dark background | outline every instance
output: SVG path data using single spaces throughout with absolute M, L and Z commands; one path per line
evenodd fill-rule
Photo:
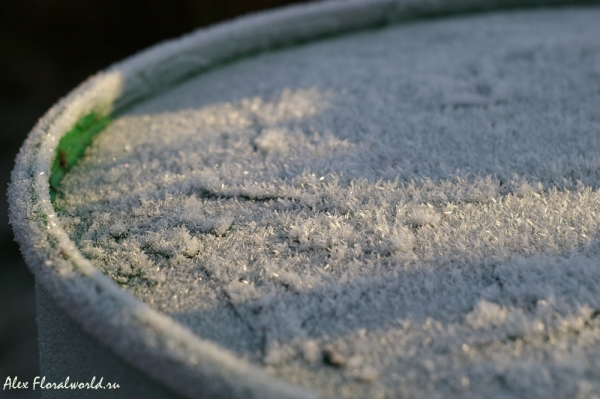
M 179 36 L 192 30 L 254 11 L 307 1 L 302 0 L 136 0 L 0 0 L 0 184 L 4 193 L 8 185 L 15 158 L 21 144 L 38 119 L 59 99 L 89 76 L 138 51 L 166 39 Z M 7 376 L 16 377 L 23 381 L 31 381 L 39 374 L 34 285 L 33 277 L 23 261 L 8 222 L 8 205 L 5 193 L 0 199 L 0 385 L 4 384 Z M 38 398 L 40 394 L 29 389 L 18 391 L 0 391 L 0 397 Z

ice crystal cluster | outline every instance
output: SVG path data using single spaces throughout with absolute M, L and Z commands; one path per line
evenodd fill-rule
M 260 365 L 284 380 L 314 389 L 325 397 L 488 398 L 587 398 L 600 394 L 600 28 L 600 9 L 594 8 L 535 10 L 402 24 L 275 51 L 219 67 L 121 113 L 97 138 L 79 164 L 63 180 L 56 203 L 61 222 L 84 255 L 124 289 L 205 337 Z

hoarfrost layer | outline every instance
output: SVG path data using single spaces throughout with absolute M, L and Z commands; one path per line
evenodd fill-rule
M 122 114 L 98 137 L 81 163 L 66 176 L 56 206 L 63 224 L 84 255 L 126 289 L 155 308 L 169 314 L 202 337 L 212 339 L 284 379 L 334 397 L 456 397 L 576 397 L 599 393 L 600 289 L 599 241 L 600 211 L 600 10 L 592 8 L 575 10 L 531 11 L 424 22 L 371 31 L 271 53 L 219 68 L 187 82 Z M 322 360 L 333 352 L 340 358 L 336 368 Z

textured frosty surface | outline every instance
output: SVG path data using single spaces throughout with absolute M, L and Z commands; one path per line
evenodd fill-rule
M 414 23 L 366 32 L 266 54 L 206 73 L 120 115 L 97 138 L 85 158 L 64 177 L 56 206 L 62 223 L 84 254 L 108 275 L 143 301 L 175 318 L 202 337 L 211 339 L 284 379 L 334 397 L 509 397 L 572 397 L 600 391 L 600 262 L 600 41 L 599 9 L 530 11 Z M 323 363 L 322 351 L 329 346 L 346 359 L 341 368 Z

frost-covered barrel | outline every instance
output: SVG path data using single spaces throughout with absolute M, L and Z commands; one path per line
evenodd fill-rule
M 30 134 L 19 155 L 10 188 L 11 222 L 28 264 L 36 276 L 42 374 L 55 385 L 65 381 L 118 383 L 118 389 L 44 389 L 43 397 L 328 398 L 506 398 L 585 398 L 600 395 L 600 234 L 600 6 L 556 1 L 349 0 L 319 2 L 246 17 L 163 43 L 115 65 L 86 82 L 50 110 Z

